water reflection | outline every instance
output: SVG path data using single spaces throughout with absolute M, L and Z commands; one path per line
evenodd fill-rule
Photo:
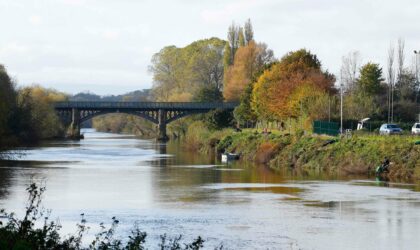
M 420 194 L 412 191 L 416 186 L 389 183 L 387 188 L 384 183 L 373 180 L 352 180 L 322 175 L 303 176 L 286 173 L 277 173 L 267 168 L 247 165 L 241 162 L 223 166 L 214 155 L 205 156 L 187 151 L 176 141 L 165 144 L 124 136 L 85 131 L 85 140 L 70 142 L 50 142 L 40 147 L 27 150 L 24 158 L 14 162 L 3 162 L 0 166 L 0 206 L 13 211 L 22 211 L 26 186 L 33 180 L 44 180 L 47 186 L 44 206 L 53 210 L 53 216 L 59 217 L 65 229 L 74 232 L 74 225 L 79 219 L 78 215 L 83 212 L 90 223 L 97 224 L 115 215 L 121 220 L 121 233 L 128 232 L 136 220 L 154 242 L 162 232 L 171 235 L 183 233 L 188 240 L 200 234 L 205 237 L 210 248 L 222 242 L 230 249 L 419 249 L 420 245 L 417 239 L 417 233 L 420 229 Z

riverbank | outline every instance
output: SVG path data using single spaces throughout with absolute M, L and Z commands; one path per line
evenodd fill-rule
M 420 181 L 420 145 L 414 145 L 420 138 L 406 135 L 402 136 L 354 135 L 349 138 L 342 138 L 300 133 L 290 134 L 285 132 L 277 131 L 267 134 L 262 133 L 255 130 L 246 130 L 239 132 L 229 129 L 211 132 L 199 123 L 191 125 L 185 137 L 186 145 L 191 149 L 206 153 L 212 150 L 240 154 L 242 161 L 250 161 L 261 164 L 265 164 L 276 170 L 292 170 L 304 175 L 318 173 L 347 176 L 351 175 L 364 176 L 371 176 L 375 174 L 375 169 L 386 157 L 391 160 L 390 172 L 382 177 L 397 181 Z

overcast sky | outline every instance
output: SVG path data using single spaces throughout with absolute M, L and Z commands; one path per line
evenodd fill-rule
M 184 46 L 198 39 L 217 37 L 225 39 L 228 26 L 234 21 L 241 24 L 248 18 L 252 20 L 256 40 L 267 44 L 274 52 L 276 57 L 281 57 L 284 53 L 301 48 L 306 48 L 317 54 L 325 69 L 336 74 L 339 70 L 342 56 L 354 50 L 360 51 L 363 62 L 372 61 L 385 65 L 388 47 L 400 37 L 405 38 L 407 57 L 407 65 L 412 63 L 413 49 L 420 49 L 420 0 L 201 0 L 0 0 L 0 63 L 5 65 L 10 74 L 15 78 L 20 86 L 36 83 L 70 93 L 74 93 L 88 90 L 102 95 L 109 94 L 121 94 L 129 91 L 152 87 L 152 76 L 147 70 L 151 57 L 163 47 L 169 45 Z

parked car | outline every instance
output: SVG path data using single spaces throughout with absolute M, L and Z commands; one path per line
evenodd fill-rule
M 413 126 L 411 131 L 413 135 L 420 135 L 420 123 L 415 123 Z
M 401 134 L 403 130 L 395 124 L 382 124 L 379 130 L 379 133 L 382 135 Z

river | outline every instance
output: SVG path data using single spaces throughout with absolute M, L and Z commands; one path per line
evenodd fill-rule
M 188 241 L 199 235 L 205 239 L 206 249 L 212 249 L 222 243 L 226 249 L 420 249 L 420 194 L 416 186 L 408 184 L 395 184 L 366 179 L 353 179 L 302 178 L 276 173 L 264 167 L 246 166 L 240 164 L 222 165 L 211 156 L 205 156 L 183 150 L 176 141 L 164 144 L 148 140 L 141 140 L 131 136 L 111 134 L 85 130 L 85 139 L 80 141 L 50 141 L 39 147 L 18 150 L 20 159 L 0 165 L 0 208 L 22 213 L 27 198 L 25 188 L 33 181 L 44 183 L 47 188 L 42 205 L 52 210 L 50 218 L 59 218 L 64 234 L 77 231 L 75 225 L 80 219 L 80 214 L 84 213 L 93 233 L 96 225 L 102 222 L 110 223 L 113 215 L 121 221 L 116 234 L 126 235 L 136 222 L 148 235 L 148 245 L 154 250 L 160 235 L 165 233 L 171 237 L 181 234 Z

